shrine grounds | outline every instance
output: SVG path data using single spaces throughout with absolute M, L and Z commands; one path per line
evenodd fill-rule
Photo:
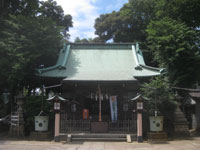
M 131 142 L 133 143 L 119 142 L 94 142 L 82 141 L 66 143 L 66 142 L 43 141 L 33 141 L 25 139 L 5 139 L 2 137 L 0 137 L 0 150 L 199 150 L 200 148 L 200 136 L 195 136 L 193 137 L 185 138 L 169 140 L 169 141 L 161 143 L 147 143 L 149 142 L 145 141 L 142 143 L 138 143 L 135 141 Z

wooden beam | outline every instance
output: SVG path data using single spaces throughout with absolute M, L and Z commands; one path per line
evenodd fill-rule
M 99 122 L 103 121 L 102 120 L 101 107 L 101 92 L 100 85 L 98 83 L 98 88 L 99 102 Z

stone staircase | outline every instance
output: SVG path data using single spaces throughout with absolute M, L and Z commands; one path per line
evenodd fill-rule
M 181 110 L 179 105 L 177 105 L 177 107 L 174 113 L 174 136 L 177 137 L 188 136 L 189 134 L 189 123 L 188 123 L 186 118 L 184 114 Z
M 60 137 L 63 142 L 63 140 L 66 141 L 67 139 L 67 142 L 76 141 L 123 141 L 132 142 L 134 139 L 136 142 L 136 134 L 123 134 L 107 133 L 73 133 L 69 134 L 60 134 Z

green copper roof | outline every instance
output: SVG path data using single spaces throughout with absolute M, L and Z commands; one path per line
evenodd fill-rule
M 155 76 L 160 74 L 159 69 L 150 67 L 145 65 L 142 53 L 138 45 L 130 44 L 74 44 L 70 43 L 72 44 L 65 45 L 61 51 L 56 65 L 55 66 L 37 70 L 39 71 L 38 75 L 45 77 L 63 78 L 64 81 L 70 80 L 79 81 L 125 81 L 136 80 L 135 77 L 144 77 Z

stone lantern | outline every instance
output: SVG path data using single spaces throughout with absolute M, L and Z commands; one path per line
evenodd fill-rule
M 24 136 L 24 125 L 23 110 L 23 105 L 25 97 L 24 97 L 22 93 L 18 94 L 20 95 L 15 96 L 15 99 L 17 103 L 17 111 L 12 114 L 11 117 L 10 135 L 19 136 Z

